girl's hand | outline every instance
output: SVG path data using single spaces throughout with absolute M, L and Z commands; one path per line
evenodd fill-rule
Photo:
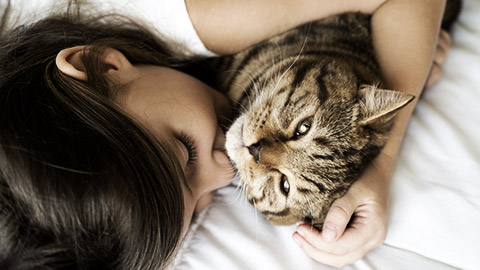
M 307 224 L 299 224 L 293 237 L 305 253 L 317 261 L 336 267 L 341 267 L 354 262 L 361 258 L 369 251 L 382 244 L 386 237 L 387 227 L 388 198 L 390 181 L 393 168 L 393 161 L 390 157 L 381 154 L 366 170 L 343 197 L 336 200 L 332 205 L 327 215 L 322 232 L 319 231 Z

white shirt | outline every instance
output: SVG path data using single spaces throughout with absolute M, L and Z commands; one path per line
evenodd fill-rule
M 145 26 L 155 34 L 165 40 L 176 54 L 187 56 L 198 55 L 215 55 L 206 48 L 196 32 L 189 17 L 184 0 L 102 0 L 100 1 L 92 1 L 91 7 L 86 5 L 82 12 L 94 15 L 115 13 L 126 16 Z M 9 27 L 17 26 L 21 24 L 26 24 L 37 21 L 51 14 L 64 12 L 67 6 L 67 0 L 12 0 L 12 15 L 10 19 Z

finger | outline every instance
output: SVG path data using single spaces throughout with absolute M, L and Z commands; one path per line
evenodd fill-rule
M 444 62 L 451 47 L 451 39 L 449 34 L 445 30 L 441 30 L 439 36 L 436 50 L 434 55 L 433 62 L 426 84 L 426 87 L 431 87 L 442 77 L 443 73 L 442 67 Z
M 338 255 L 323 251 L 313 246 L 307 241 L 299 234 L 295 233 L 293 236 L 293 238 L 297 243 L 302 250 L 310 257 L 322 263 L 339 268 L 349 264 L 353 263 L 361 258 L 365 255 L 368 250 L 362 249 L 356 249 L 354 252 L 346 254 Z
M 351 197 L 348 192 L 345 196 L 334 201 L 329 210 L 326 216 L 323 227 L 322 232 L 322 236 L 324 240 L 329 242 L 336 241 L 344 233 L 345 229 L 353 214 L 357 205 L 356 205 L 355 201 L 352 196 Z
M 383 211 L 369 205 L 362 205 L 357 208 L 355 212 L 355 216 L 341 237 L 337 241 L 331 242 L 324 240 L 321 232 L 306 224 L 299 224 L 297 227 L 297 233 L 301 235 L 304 239 L 317 249 L 330 253 L 338 255 L 342 255 L 363 249 L 366 250 L 370 250 L 381 244 L 385 240 L 387 229 L 386 231 L 387 225 L 386 214 L 378 214 Z
M 342 236 L 341 238 L 336 241 L 332 242 L 324 240 L 321 232 L 310 226 L 305 224 L 297 226 L 297 233 L 307 242 L 314 248 L 322 251 L 331 254 L 339 256 L 358 251 L 359 250 L 373 247 L 369 242 L 373 241 L 378 242 L 375 236 L 373 233 L 369 232 L 369 228 L 363 226 L 361 229 L 353 228 L 348 228 Z
M 434 62 L 431 68 L 431 70 L 427 80 L 426 87 L 430 87 L 434 85 L 442 76 L 443 75 L 443 71 L 441 67 L 438 63 Z
M 446 31 L 442 30 L 440 33 L 439 39 L 437 44 L 437 48 L 434 57 L 434 62 L 442 66 L 451 47 L 451 40 L 450 36 Z
M 446 31 L 445 30 L 441 30 L 440 33 L 438 44 L 442 49 L 447 50 L 451 47 L 451 38 L 450 34 Z

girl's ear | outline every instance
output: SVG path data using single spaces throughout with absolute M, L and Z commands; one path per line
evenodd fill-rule
M 86 50 L 86 46 L 77 46 L 61 50 L 57 55 L 56 60 L 56 64 L 58 69 L 65 74 L 79 80 L 87 81 L 87 77 L 84 65 L 81 56 Z
M 56 60 L 56 64 L 59 70 L 65 74 L 70 76 L 76 79 L 86 81 L 87 77 L 85 66 L 82 59 L 82 55 L 89 52 L 87 46 L 74 46 L 76 47 L 67 48 L 60 51 L 57 55 Z M 132 66 L 128 59 L 124 55 L 124 54 L 117 50 L 112 48 L 107 48 L 103 53 L 101 58 L 104 63 L 105 68 L 104 72 L 114 76 L 117 73 L 121 73 L 125 72 L 129 70 L 128 68 Z

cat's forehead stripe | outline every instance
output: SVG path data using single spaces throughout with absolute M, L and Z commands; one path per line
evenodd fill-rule
M 238 104 L 242 104 L 244 106 L 248 106 L 248 101 L 254 98 L 258 91 L 263 93 L 263 88 L 267 86 L 266 82 L 270 81 L 271 82 L 276 82 L 272 76 L 268 71 L 271 71 L 271 69 L 285 70 L 289 67 L 289 62 L 284 61 L 275 64 L 272 66 L 268 65 L 263 67 L 263 69 L 256 70 L 253 77 L 253 74 L 248 76 L 249 81 L 247 85 L 242 88 L 242 94 L 238 100 Z M 247 72 L 246 70 L 241 72 Z
M 320 74 L 317 75 L 316 79 L 316 83 L 318 87 L 317 96 L 320 102 L 320 104 L 324 104 L 329 97 L 329 93 L 326 86 L 325 80 L 325 76 L 327 72 L 326 70 L 326 66 L 324 66 L 321 70 Z
M 317 181 L 310 179 L 304 175 L 302 173 L 301 177 L 306 181 L 312 184 L 317 188 L 319 193 L 325 193 L 328 189 L 321 183 Z
M 313 69 L 315 66 L 314 62 L 310 60 L 305 60 L 301 61 L 297 61 L 295 64 L 296 64 L 296 68 L 294 73 L 294 77 L 292 81 L 291 86 L 293 88 L 297 88 L 305 79 L 305 77 L 309 71 Z

